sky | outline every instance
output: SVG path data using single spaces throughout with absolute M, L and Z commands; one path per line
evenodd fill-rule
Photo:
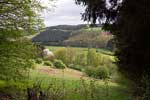
M 81 18 L 81 13 L 85 12 L 84 11 L 84 7 L 80 6 L 75 4 L 75 0 L 57 0 L 55 4 L 54 3 L 55 7 L 49 12 L 43 12 L 44 22 L 47 28 L 48 26 L 61 25 L 72 25 L 82 24 L 86 23 L 82 21 Z

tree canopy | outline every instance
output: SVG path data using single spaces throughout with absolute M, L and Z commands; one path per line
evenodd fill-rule
M 0 3 L 0 38 L 2 39 L 10 37 L 18 37 L 35 33 L 39 31 L 44 25 L 40 16 L 40 13 L 39 13 L 44 7 L 40 2 L 40 0 L 1 0 Z
M 43 10 L 46 8 L 41 2 L 41 0 L 0 0 L 0 80 L 4 80 L 8 81 L 13 80 L 19 80 L 23 77 L 29 74 L 27 74 L 28 69 L 32 67 L 33 63 L 33 59 L 35 59 L 37 51 L 36 52 L 36 47 L 27 39 L 24 37 L 38 32 L 44 27 L 43 21 L 40 14 L 42 10 Z
M 1 52 L 0 57 L 0 80 L 12 81 L 13 80 L 23 80 L 23 78 L 27 78 L 29 76 L 27 76 L 28 74 L 27 73 L 30 68 L 32 68 L 32 67 L 34 63 L 33 64 L 33 59 L 35 59 L 36 55 L 37 51 L 36 53 L 36 48 L 31 42 L 26 39 L 21 40 L 23 41 L 19 40 L 14 41 L 2 42 L 0 44 L 0 54 Z
M 110 31 L 114 34 L 115 39 L 114 40 L 116 47 L 116 55 L 118 58 L 117 64 L 119 65 L 120 71 L 121 71 L 127 76 L 131 79 L 139 86 L 144 85 L 143 87 L 145 87 L 146 83 L 142 84 L 143 77 L 150 77 L 150 60 L 149 62 L 150 56 L 150 46 L 149 44 L 150 40 L 148 35 L 150 31 L 149 24 L 150 26 L 150 0 L 75 0 L 77 4 L 83 5 L 87 7 L 86 8 L 85 13 L 83 13 L 83 19 L 86 21 L 90 21 L 95 24 L 97 19 L 98 20 L 103 23 L 99 24 L 103 24 L 103 28 Z

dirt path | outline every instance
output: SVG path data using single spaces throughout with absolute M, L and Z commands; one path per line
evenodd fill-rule
M 46 73 L 52 76 L 62 77 L 63 76 L 73 78 L 79 78 L 80 79 L 82 77 L 86 77 L 84 73 L 79 71 L 67 68 L 63 70 L 61 69 L 52 68 L 45 66 L 44 66 L 37 69 L 41 72 L 42 72 Z

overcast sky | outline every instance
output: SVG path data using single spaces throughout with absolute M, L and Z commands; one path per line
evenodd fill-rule
M 57 0 L 55 4 L 56 7 L 53 8 L 53 10 L 47 13 L 48 12 L 42 13 L 45 15 L 43 16 L 45 21 L 44 21 L 46 26 L 62 25 L 74 25 L 86 23 L 81 20 L 81 15 L 80 13 L 84 12 L 84 8 L 81 6 L 79 6 L 75 4 L 75 0 Z

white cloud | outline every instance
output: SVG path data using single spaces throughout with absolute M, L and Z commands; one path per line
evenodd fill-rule
M 57 0 L 56 5 L 55 3 L 56 7 L 53 9 L 55 10 L 48 13 L 44 12 L 46 13 L 42 13 L 44 14 L 45 25 L 48 26 L 58 25 L 63 24 L 63 25 L 66 24 L 72 24 L 70 25 L 76 24 L 80 24 L 85 23 L 81 20 L 81 16 L 80 12 L 81 14 L 84 10 L 84 8 L 75 4 L 75 0 Z

